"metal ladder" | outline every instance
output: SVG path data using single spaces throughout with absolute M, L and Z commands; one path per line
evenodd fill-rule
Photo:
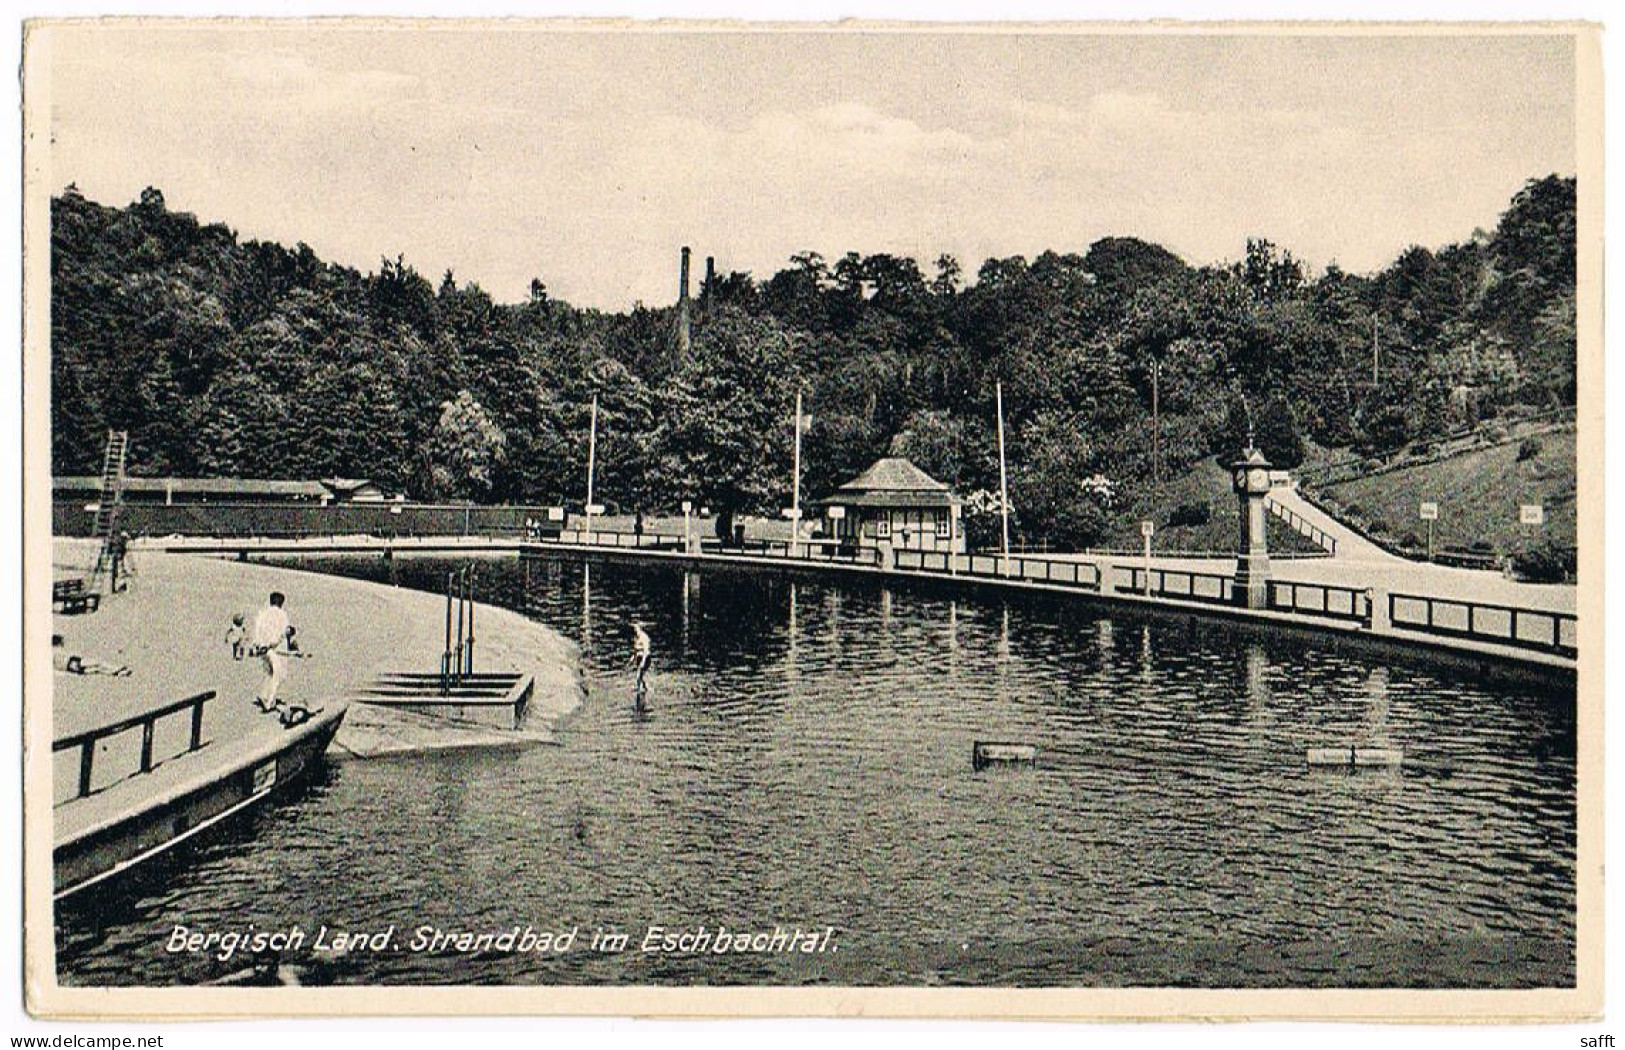
M 94 590 L 103 574 L 112 575 L 115 567 L 114 542 L 118 534 L 116 529 L 128 444 L 127 431 L 108 430 L 101 479 L 101 487 L 93 534 L 94 538 L 101 540 L 100 552 L 91 575 L 90 586 Z M 115 589 L 119 581 L 109 578 L 109 589 Z

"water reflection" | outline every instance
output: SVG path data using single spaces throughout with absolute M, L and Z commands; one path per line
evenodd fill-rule
M 1550 986 L 1573 982 L 1573 699 L 1477 685 L 1291 640 L 1244 635 L 1222 625 L 1102 615 L 1066 600 L 1013 603 L 850 584 L 606 565 L 501 563 L 481 577 L 487 592 L 581 642 L 591 696 L 559 729 L 560 747 L 336 765 L 322 791 L 270 812 L 252 835 L 211 845 L 166 891 L 64 956 L 64 973 L 80 983 L 191 982 L 219 975 L 211 962 L 150 951 L 152 929 L 328 915 L 447 925 L 578 924 L 638 930 L 646 923 L 829 924 L 840 927 L 841 952 L 813 958 L 642 959 L 576 953 L 560 958 L 402 956 L 346 962 L 341 982 L 769 983 L 1291 986 Z M 1389 778 L 1309 776 L 1305 748 L 1359 739 L 1405 747 L 1406 772 Z M 592 646 L 636 619 L 656 638 L 652 718 L 632 718 L 620 645 Z M 973 739 L 1029 740 L 1041 749 L 1038 769 L 970 770 Z M 433 589 L 446 564 L 400 559 L 392 571 L 374 561 L 334 564 L 345 572 Z M 268 871 L 305 900 L 265 893 Z

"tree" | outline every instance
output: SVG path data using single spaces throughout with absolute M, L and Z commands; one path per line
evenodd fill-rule
M 715 311 L 695 330 L 692 357 L 662 387 L 660 420 L 652 443 L 668 495 L 710 505 L 716 510 L 718 535 L 727 536 L 736 512 L 769 512 L 789 492 L 794 390 L 797 382 L 796 361 L 805 342 L 769 317 L 753 317 L 729 308 Z
M 455 400 L 444 403 L 429 449 L 432 476 L 436 492 L 441 496 L 477 500 L 489 494 L 494 469 L 504 460 L 506 440 L 502 431 L 467 390 L 459 391 Z

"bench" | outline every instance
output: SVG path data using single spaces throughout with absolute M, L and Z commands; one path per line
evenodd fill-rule
M 61 605 L 63 613 L 68 614 L 95 612 L 99 606 L 100 594 L 86 589 L 83 578 L 69 578 L 55 581 L 53 585 L 53 606 Z

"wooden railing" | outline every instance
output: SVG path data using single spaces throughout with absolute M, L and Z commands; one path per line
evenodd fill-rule
M 96 745 L 103 740 L 139 727 L 142 734 L 139 767 L 134 775 L 149 774 L 154 767 L 153 753 L 156 722 L 187 709 L 191 714 L 189 745 L 181 754 L 197 751 L 203 747 L 202 722 L 204 705 L 216 696 L 215 691 L 210 690 L 118 722 L 60 739 L 53 743 L 52 753 L 80 749 L 76 799 L 91 795 Z
M 1389 621 L 1394 627 L 1427 633 L 1486 641 L 1523 648 L 1547 651 L 1571 658 L 1577 657 L 1577 619 L 1575 614 L 1456 599 L 1446 599 L 1427 596 L 1394 593 L 1389 595 Z

